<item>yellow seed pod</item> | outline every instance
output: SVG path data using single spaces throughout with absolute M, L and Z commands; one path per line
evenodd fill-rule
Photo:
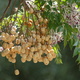
M 48 53 L 47 56 L 48 60 L 51 61 L 53 60 L 53 58 L 52 54 Z
M 4 36 L 3 35 L 1 39 L 6 42 L 6 37 Z
M 39 22 L 43 22 L 43 18 L 42 17 L 38 19 Z
M 13 42 L 9 43 L 9 48 L 13 47 L 15 45 L 12 43 Z
M 29 13 L 31 13 L 31 14 L 35 11 L 31 8 L 30 8 Z
M 38 51 L 41 56 L 43 54 L 43 50 L 42 49 Z
M 5 32 L 3 32 L 2 31 L 1 36 L 5 36 Z
M 52 44 L 52 40 L 50 40 L 52 39 L 48 40 L 48 44 Z
M 16 59 L 14 57 L 11 62 L 14 63 L 16 63 Z
M 36 40 L 38 41 L 37 42 L 41 43 L 39 42 L 41 42 L 41 38 L 40 38 Z
M 42 57 L 38 59 L 39 62 L 43 62 L 43 58 Z
M 33 60 L 31 59 L 33 58 L 28 56 L 26 60 L 29 61 Z
M 46 25 L 48 23 L 48 19 L 44 19 L 43 23 L 44 22 Z
M 35 38 L 36 36 L 36 34 L 32 34 L 32 37 Z
M 49 64 L 49 60 L 45 57 L 43 60 L 44 64 L 47 65 Z
M 24 39 L 21 39 L 21 44 L 25 44 L 26 43 Z
M 12 55 L 12 58 L 16 58 L 16 54 L 14 52 Z
M 9 49 L 6 49 L 2 52 L 6 53 L 6 55 L 11 52 L 10 51 Z
M 9 36 L 8 32 L 7 34 L 6 32 L 5 37 L 8 38 Z
M 43 50 L 47 49 L 46 45 L 43 45 L 41 46 L 42 50 Z
M 11 30 L 11 33 L 12 35 L 17 33 L 16 32 L 15 30 Z
M 40 39 L 40 35 L 36 35 L 36 39 Z
M 15 36 L 14 35 L 10 35 L 11 41 L 14 41 L 15 40 Z
M 41 46 L 37 46 L 37 49 L 40 50 L 41 50 Z
M 21 50 L 21 53 L 25 53 L 25 49 L 23 47 Z
M 35 20 L 35 25 L 38 25 L 39 23 L 38 19 L 36 22 Z
M 8 44 L 7 43 L 3 43 L 2 47 L 4 48 L 8 48 Z
M 46 42 L 43 40 L 41 40 L 41 43 L 44 44 Z
M 45 40 L 45 36 L 42 36 L 41 39 L 44 40 Z
M 25 58 L 21 58 L 21 62 L 24 63 L 26 62 L 26 59 Z
M 29 42 L 33 42 L 33 38 L 29 37 L 28 40 Z
M 51 45 L 47 45 L 47 49 L 50 50 L 52 49 L 52 46 Z
M 17 69 L 14 71 L 15 75 L 19 75 L 20 73 L 18 69 Z
M 34 64 L 35 63 L 39 62 L 37 60 L 33 60 Z
M 30 49 L 31 52 L 34 52 L 35 50 L 34 46 L 33 48 L 32 46 Z
M 20 39 L 16 39 L 16 44 L 20 44 Z
M 47 28 L 43 27 L 42 26 L 41 31 L 44 35 L 46 33 L 46 29 Z

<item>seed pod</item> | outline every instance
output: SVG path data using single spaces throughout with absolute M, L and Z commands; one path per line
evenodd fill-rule
M 47 65 L 49 64 L 49 60 L 45 57 L 43 60 L 44 64 Z
M 31 61 L 32 59 L 32 58 L 28 56 L 27 59 L 27 61 Z
M 52 49 L 52 46 L 51 45 L 47 45 L 47 49 L 50 50 Z
M 31 52 L 34 52 L 36 50 L 34 49 L 36 48 L 32 47 L 30 48 Z
M 3 35 L 1 39 L 4 41 L 6 41 L 6 37 L 4 36 Z
M 36 39 L 40 39 L 40 35 L 36 35 Z
M 14 52 L 12 55 L 12 58 L 16 58 L 16 54 Z
M 16 32 L 15 30 L 11 30 L 11 33 L 12 35 L 17 33 Z
M 8 48 L 8 44 L 7 43 L 3 43 L 2 47 L 4 48 Z
M 30 8 L 29 13 L 31 13 L 31 14 L 35 11 L 31 8 Z
M 27 26 L 30 27 L 32 27 L 32 23 L 31 22 L 27 22 Z
M 42 17 L 38 19 L 40 21 L 38 22 L 43 22 L 43 18 Z
M 39 62 L 37 60 L 33 60 L 34 64 L 35 63 Z
M 38 25 L 39 23 L 38 19 L 36 22 L 35 20 L 35 25 Z
M 5 37 L 8 38 L 9 36 L 9 34 L 7 33 L 5 33 Z
M 47 48 L 46 45 L 43 45 L 41 46 L 43 51 L 44 50 Z
M 14 35 L 10 35 L 11 41 L 14 41 L 15 40 L 15 36 Z
M 13 43 L 9 43 L 9 48 L 13 47 L 15 45 Z
M 31 19 L 29 19 L 29 22 L 33 23 L 33 20 Z
M 3 32 L 2 31 L 1 36 L 5 36 L 5 34 L 7 33 Z
M 16 39 L 16 44 L 20 44 L 20 39 Z
M 42 36 L 41 39 L 44 40 L 45 40 L 45 36 Z
M 23 47 L 21 50 L 21 53 L 25 53 L 25 49 Z
M 17 69 L 14 71 L 15 75 L 19 75 L 20 73 L 18 69 Z
M 21 62 L 24 63 L 26 62 L 26 59 L 25 58 L 21 58 Z
M 16 63 L 16 59 L 14 57 L 11 62 L 14 63 Z
M 47 57 L 49 61 L 52 61 L 53 57 L 51 53 L 50 53 L 46 55 L 48 56 Z
M 46 19 L 45 18 L 43 22 L 46 24 L 48 23 L 48 20 Z
M 48 44 L 52 44 L 52 40 L 50 40 L 52 39 L 48 40 Z

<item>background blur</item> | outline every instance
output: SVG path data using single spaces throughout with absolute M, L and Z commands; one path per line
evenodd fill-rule
M 67 45 L 66 49 L 65 47 L 64 49 L 62 43 L 60 43 L 62 56 L 63 64 L 56 64 L 54 61 L 54 60 L 50 62 L 51 63 L 47 66 L 46 67 L 43 63 L 39 63 L 35 64 L 32 62 L 21 63 L 19 55 L 17 58 L 17 63 L 15 64 L 13 64 L 9 62 L 8 61 L 6 58 L 2 58 L 0 55 L 0 80 L 80 80 L 80 66 L 77 64 L 76 59 L 78 57 L 74 57 L 73 59 L 72 53 L 73 55 L 73 50 L 70 50 L 69 46 Z M 0 0 L 0 17 L 1 17 L 8 3 L 8 0 Z M 15 67 L 20 70 L 20 74 L 19 76 L 15 76 L 14 73 Z M 10 9 L 7 13 L 8 16 L 10 12 Z

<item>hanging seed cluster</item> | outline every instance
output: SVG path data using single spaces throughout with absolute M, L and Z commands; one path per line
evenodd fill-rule
M 22 30 L 20 30 L 18 31 L 17 27 L 13 26 L 9 29 L 7 26 L 8 30 L 7 28 L 8 31 L 4 32 L 4 30 L 1 35 L 1 39 L 3 43 L 2 45 L 3 49 L 2 54 L 1 52 L 2 57 L 6 57 L 8 60 L 9 61 L 13 63 L 16 63 L 16 58 L 17 54 L 21 56 L 21 62 L 26 63 L 24 62 L 33 60 L 34 63 L 41 62 L 42 62 L 46 65 L 48 65 L 50 61 L 52 61 L 55 57 L 56 59 L 56 54 L 55 54 L 53 49 L 52 46 L 52 41 L 50 33 L 49 35 L 48 25 L 47 27 L 48 21 L 49 20 L 42 18 L 44 17 L 41 17 L 40 13 L 36 13 L 34 9 L 31 6 L 30 8 L 31 4 L 29 7 L 30 9 L 26 12 L 29 12 L 27 13 L 34 16 L 35 14 L 37 18 L 35 19 L 28 17 L 30 16 L 25 17 L 23 17 L 27 15 L 24 15 L 22 16 L 23 20 L 23 26 L 26 26 L 26 30 L 25 34 L 23 30 L 23 33 Z M 27 2 L 26 6 L 28 4 Z M 14 71 L 17 72 L 19 71 Z M 25 19 L 26 18 L 28 19 Z
M 35 24 L 37 26 L 36 29 L 32 30 L 31 30 L 30 34 L 26 39 L 25 35 L 21 34 L 19 37 L 19 34 L 16 32 L 17 28 L 13 26 L 11 29 L 10 33 L 1 32 L 3 33 L 1 35 L 3 43 L 2 47 L 4 48 L 3 52 L 1 53 L 2 57 L 6 57 L 10 62 L 15 63 L 16 63 L 16 56 L 18 53 L 21 57 L 21 60 L 24 64 L 24 62 L 33 60 L 34 63 L 41 62 L 42 62 L 46 65 L 48 65 L 50 61 L 52 61 L 56 56 L 56 54 L 55 54 L 53 49 L 51 45 L 52 43 L 52 41 L 50 35 L 46 32 L 48 31 L 47 26 L 48 20 L 46 19 L 40 18 L 39 20 L 35 21 L 34 25 Z M 28 23 L 32 23 L 31 24 L 34 22 L 31 20 L 30 19 Z M 29 27 L 33 26 L 31 25 L 27 24 L 28 28 Z M 44 24 L 41 24 L 42 23 Z

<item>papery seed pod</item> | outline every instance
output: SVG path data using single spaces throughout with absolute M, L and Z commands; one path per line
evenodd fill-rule
M 35 11 L 31 8 L 30 8 L 29 13 L 31 13 L 31 14 Z
M 43 58 L 42 57 L 38 59 L 39 62 L 43 62 Z
M 44 19 L 43 23 L 44 22 L 46 25 L 48 23 L 48 19 Z
M 38 19 L 39 22 L 43 22 L 43 18 L 42 17 Z
M 47 57 L 49 61 L 52 61 L 53 57 L 53 55 L 49 53 L 48 55 L 47 53 Z
M 16 63 L 16 59 L 14 57 L 11 62 L 14 63 Z
M 24 63 L 26 62 L 26 59 L 25 58 L 21 58 L 21 62 Z
M 15 75 L 19 75 L 20 73 L 18 69 L 17 69 L 14 71 Z
M 35 25 L 38 25 L 39 23 L 38 19 L 36 22 L 35 20 Z
M 3 43 L 2 47 L 4 48 L 8 48 L 8 44 L 7 43 Z
M 31 61 L 32 59 L 32 57 L 28 56 L 27 59 L 27 61 Z
M 13 35 L 17 33 L 16 32 L 15 30 L 11 30 L 11 34 Z
M 16 58 L 16 54 L 14 52 L 12 55 L 12 58 Z
M 43 50 L 47 49 L 46 45 L 42 45 L 41 48 L 42 46 L 42 50 Z
M 36 35 L 36 39 L 40 39 L 40 35 Z
M 36 40 L 38 41 L 37 42 L 41 43 L 39 42 L 41 42 L 41 38 Z
M 20 39 L 16 39 L 16 44 L 20 44 L 21 40 L 20 42 Z
M 4 41 L 6 41 L 6 37 L 4 36 L 3 35 L 1 39 Z
M 37 60 L 33 60 L 34 64 L 35 63 L 39 62 Z
M 42 28 L 41 29 L 42 34 L 45 34 L 46 33 L 46 29 L 44 27 Z
M 7 33 L 3 32 L 2 31 L 1 36 L 5 36 L 5 34 Z
M 14 41 L 15 40 L 15 36 L 14 35 L 10 35 L 11 41 Z
M 15 45 L 13 43 L 9 43 L 9 48 L 13 47 Z
M 39 50 L 39 54 L 42 55 L 43 54 L 43 50 L 41 50 L 43 49 Z
M 44 40 L 45 40 L 45 36 L 42 36 L 41 39 Z
M 33 48 L 32 46 L 30 49 L 31 52 L 34 52 L 35 50 L 34 46 Z
M 36 36 L 36 34 L 32 34 L 32 37 L 35 38 Z
M 52 44 L 52 40 L 50 40 L 52 39 L 48 40 L 48 44 Z
M 31 19 L 29 19 L 29 22 L 33 23 L 33 20 Z
M 47 65 L 49 64 L 49 60 L 45 57 L 43 60 L 44 64 Z
M 52 49 L 52 46 L 51 45 L 47 45 L 47 49 L 50 50 Z
M 9 34 L 7 33 L 5 33 L 5 37 L 8 38 L 9 36 Z
M 27 26 L 30 27 L 32 27 L 32 23 L 31 22 L 27 22 Z
M 21 53 L 25 53 L 25 49 L 23 47 L 21 50 Z

